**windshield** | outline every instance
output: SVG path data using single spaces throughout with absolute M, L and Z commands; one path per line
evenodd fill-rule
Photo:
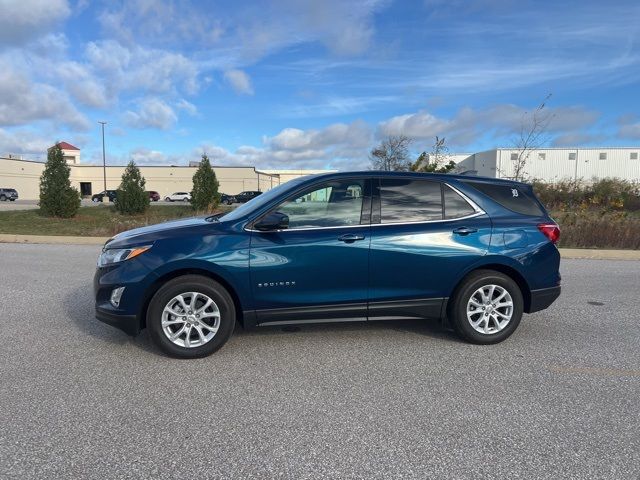
M 241 218 L 252 211 L 259 208 L 265 204 L 278 197 L 281 193 L 294 188 L 308 177 L 300 177 L 298 178 L 287 182 L 271 189 L 264 193 L 257 196 L 228 213 L 219 218 L 220 221 L 234 221 Z

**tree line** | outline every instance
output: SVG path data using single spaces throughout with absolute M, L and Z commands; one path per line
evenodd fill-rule
M 51 217 L 70 218 L 76 215 L 81 205 L 81 196 L 79 191 L 70 184 L 70 168 L 65 160 L 60 146 L 57 142 L 48 152 L 47 159 L 40 181 L 39 207 L 42 215 Z M 149 207 L 150 203 L 149 195 L 145 189 L 146 181 L 140 170 L 134 161 L 130 161 L 121 178 L 121 182 L 117 190 L 115 208 L 120 214 L 133 215 L 144 213 Z M 207 155 L 203 154 L 199 167 L 193 176 L 193 189 L 191 193 L 191 206 L 195 211 L 209 213 L 216 209 L 221 198 L 218 191 L 219 183 Z

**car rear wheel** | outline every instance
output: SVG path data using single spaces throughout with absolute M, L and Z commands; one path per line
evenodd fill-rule
M 184 199 L 183 197 L 183 202 L 188 202 L 189 200 L 189 199 L 185 197 Z
M 449 318 L 455 329 L 465 340 L 479 344 L 492 344 L 500 342 L 507 338 L 515 331 L 521 320 L 523 309 L 523 299 L 521 290 L 515 281 L 506 275 L 492 270 L 479 270 L 469 275 L 457 289 L 451 301 L 449 311 Z
M 6 196 L 2 195 L 0 195 L 0 201 L 5 201 L 7 200 Z
M 172 201 L 169 197 L 165 197 L 165 201 L 168 202 Z
M 196 358 L 210 355 L 224 345 L 231 336 L 235 327 L 236 315 L 233 300 L 224 287 L 215 281 L 199 275 L 186 275 L 169 281 L 159 289 L 151 300 L 147 313 L 147 326 L 151 337 L 158 347 L 168 355 L 179 358 Z

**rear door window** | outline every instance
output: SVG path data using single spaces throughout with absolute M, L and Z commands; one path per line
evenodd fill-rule
M 543 216 L 544 212 L 534 195 L 530 187 L 517 184 L 496 184 L 468 181 L 466 183 L 489 197 L 493 200 L 509 210 L 525 215 L 534 216 Z
M 475 214 L 475 209 L 460 195 L 450 187 L 447 185 L 443 185 L 444 211 L 444 219 L 454 219 L 464 217 Z
M 424 180 L 402 179 L 382 179 L 379 186 L 381 211 L 381 223 L 404 223 L 443 220 L 443 213 L 442 196 L 440 182 Z

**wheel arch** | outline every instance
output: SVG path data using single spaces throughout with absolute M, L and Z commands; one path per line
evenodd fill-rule
M 478 265 L 476 265 L 465 273 L 457 283 L 453 289 L 450 298 L 454 296 L 459 288 L 466 280 L 473 273 L 480 270 L 491 270 L 499 272 L 511 278 L 518 286 L 522 294 L 524 306 L 524 312 L 529 312 L 531 305 L 531 288 L 523 275 L 514 267 L 503 263 L 491 262 Z
M 243 311 L 239 296 L 236 290 L 229 281 L 222 276 L 205 268 L 193 267 L 185 267 L 169 271 L 161 275 L 149 285 L 145 292 L 144 297 L 139 314 L 141 328 L 146 328 L 146 317 L 150 302 L 155 294 L 166 282 L 179 277 L 187 275 L 199 275 L 215 281 L 223 286 L 227 291 L 233 300 L 236 311 L 236 320 L 244 327 Z

